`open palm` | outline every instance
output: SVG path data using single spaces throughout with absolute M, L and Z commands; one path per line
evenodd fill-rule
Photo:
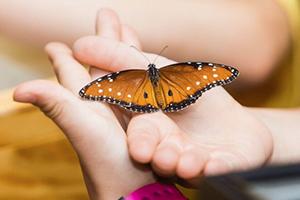
M 86 183 L 91 199 L 116 199 L 131 192 L 135 189 L 155 181 L 152 171 L 148 167 L 140 165 L 133 161 L 129 156 L 126 139 L 126 134 L 123 127 L 124 123 L 120 118 L 127 115 L 119 115 L 118 119 L 113 111 L 107 104 L 87 101 L 82 101 L 78 96 L 79 89 L 88 82 L 92 80 L 92 77 L 105 72 L 99 70 L 95 70 L 90 73 L 73 57 L 72 52 L 67 46 L 61 43 L 50 43 L 45 48 L 53 64 L 56 76 L 61 85 L 45 80 L 37 80 L 24 83 L 18 86 L 14 93 L 14 100 L 21 102 L 32 103 L 38 107 L 61 128 L 73 146 L 78 155 Z M 130 30 L 127 30 L 126 33 L 130 34 Z
M 141 163 L 151 163 L 156 173 L 165 176 L 171 176 L 175 175 L 191 182 L 203 174 L 208 175 L 221 173 L 239 169 L 246 169 L 262 165 L 269 160 L 272 150 L 272 141 L 271 136 L 267 128 L 229 95 L 221 86 L 204 94 L 196 104 L 183 111 L 166 115 L 161 112 L 146 114 L 137 114 L 130 116 L 127 112 L 121 111 L 112 106 L 119 120 L 127 130 L 129 148 L 129 152 L 133 159 Z M 74 45 L 74 54 L 77 59 L 87 64 L 94 66 L 90 71 L 93 78 L 103 75 L 103 70 L 110 71 L 117 71 L 135 68 L 146 68 L 149 63 L 134 49 L 130 45 L 140 48 L 139 42 L 134 32 L 128 26 L 122 25 L 115 13 L 109 10 L 103 10 L 97 22 L 98 36 L 90 36 L 79 39 Z M 174 62 L 159 56 L 157 66 L 163 66 Z M 152 61 L 156 55 L 150 54 L 144 54 Z M 99 107 L 105 106 L 99 102 Z

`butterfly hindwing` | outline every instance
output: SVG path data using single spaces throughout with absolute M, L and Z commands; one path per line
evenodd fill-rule
M 171 65 L 164 67 L 159 70 L 160 74 L 160 85 L 163 91 L 165 99 L 165 105 L 162 109 L 166 112 L 171 112 L 181 110 L 185 108 L 196 101 L 202 94 L 204 92 L 216 86 L 220 85 L 224 85 L 229 83 L 237 77 L 239 73 L 235 68 L 228 66 L 220 64 L 201 62 L 190 62 L 186 63 L 179 63 Z
M 91 100 L 100 101 L 104 101 L 112 104 L 116 104 L 128 110 L 135 112 L 154 112 L 158 110 L 158 106 L 156 101 L 154 92 L 148 74 L 145 70 L 126 70 L 124 71 L 112 73 L 96 79 L 88 84 L 79 91 L 80 96 Z

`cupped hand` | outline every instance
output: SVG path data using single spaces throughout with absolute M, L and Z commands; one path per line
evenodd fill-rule
M 61 128 L 73 146 L 77 153 L 79 158 L 86 183 L 91 199 L 117 199 L 144 185 L 155 181 L 152 171 L 148 168 L 132 161 L 129 155 L 128 151 L 125 131 L 122 126 L 123 120 L 117 118 L 112 110 L 107 104 L 88 101 L 82 101 L 78 96 L 78 92 L 82 86 L 91 81 L 92 77 L 98 76 L 105 73 L 98 69 L 91 69 L 90 73 L 73 57 L 72 52 L 66 45 L 59 43 L 51 43 L 46 46 L 46 50 L 53 64 L 56 76 L 61 85 L 49 81 L 39 80 L 24 83 L 18 86 L 14 93 L 14 99 L 19 102 L 32 103 L 38 107 Z M 139 45 L 133 41 L 136 39 L 130 29 L 124 27 L 121 41 L 125 43 Z
M 272 139 L 269 131 L 264 124 L 252 115 L 226 92 L 221 86 L 206 92 L 196 103 L 185 110 L 176 113 L 166 114 L 160 112 L 148 114 L 135 114 L 130 119 L 127 129 L 129 152 L 133 159 L 141 163 L 150 163 L 157 174 L 164 176 L 177 176 L 191 183 L 205 175 L 213 175 L 238 170 L 242 170 L 260 166 L 267 162 L 272 153 Z M 99 36 L 85 36 L 74 43 L 74 54 L 77 59 L 87 64 L 92 65 L 99 69 L 110 71 L 118 71 L 133 68 L 146 68 L 149 62 L 128 44 L 140 47 L 137 37 L 133 35 L 133 31 L 127 32 L 128 26 L 123 25 L 118 17 L 113 11 L 105 9 L 100 12 L 97 22 Z M 162 66 L 175 62 L 159 56 L 156 65 Z M 144 53 L 152 61 L 156 55 Z M 121 111 L 119 118 L 127 112 Z M 98 76 L 103 74 L 94 73 Z

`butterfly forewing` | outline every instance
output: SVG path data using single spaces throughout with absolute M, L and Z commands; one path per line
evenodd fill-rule
M 179 63 L 171 65 L 164 67 L 159 70 L 160 74 L 160 85 L 162 88 L 165 98 L 165 104 L 162 109 L 166 112 L 171 112 L 181 110 L 185 108 L 189 105 L 193 103 L 200 97 L 202 93 L 216 86 L 220 85 L 224 85 L 232 81 L 238 76 L 239 72 L 235 68 L 219 64 L 212 63 L 198 62 L 190 62 L 188 63 Z
M 154 92 L 148 74 L 145 70 L 128 70 L 124 71 L 113 73 L 107 75 L 99 78 L 93 81 L 80 90 L 79 95 L 90 100 L 105 101 L 112 104 L 116 104 L 128 110 L 136 112 L 154 112 L 158 110 L 158 106 L 156 101 Z

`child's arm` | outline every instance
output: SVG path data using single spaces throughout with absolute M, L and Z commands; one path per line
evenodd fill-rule
M 299 132 L 300 128 L 300 108 L 288 109 L 274 109 L 254 108 L 250 108 L 251 111 L 260 119 L 264 122 L 272 133 L 274 149 L 272 157 L 269 163 L 292 163 L 300 161 L 300 144 L 299 146 L 300 136 Z
M 70 44 L 78 37 L 93 34 L 94 21 L 96 11 L 102 7 L 111 7 L 119 13 L 122 19 L 122 23 L 127 23 L 133 26 L 136 30 L 146 51 L 158 52 L 165 44 L 170 47 L 163 55 L 176 60 L 208 60 L 238 66 L 242 73 L 240 80 L 247 84 L 260 82 L 268 76 L 286 51 L 289 43 L 288 24 L 284 13 L 277 4 L 275 0 L 247 1 L 232 1 L 228 0 L 218 1 L 207 0 L 203 1 L 194 0 L 184 1 L 175 1 L 171 0 L 161 1 L 155 0 L 150 3 L 145 0 L 138 1 L 134 0 L 123 1 L 111 0 L 92 0 L 86 1 L 82 0 L 72 1 L 67 0 L 57 1 L 42 1 L 31 0 L 23 1 L 13 0 L 0 2 L 0 32 L 43 47 L 47 41 L 63 41 Z

